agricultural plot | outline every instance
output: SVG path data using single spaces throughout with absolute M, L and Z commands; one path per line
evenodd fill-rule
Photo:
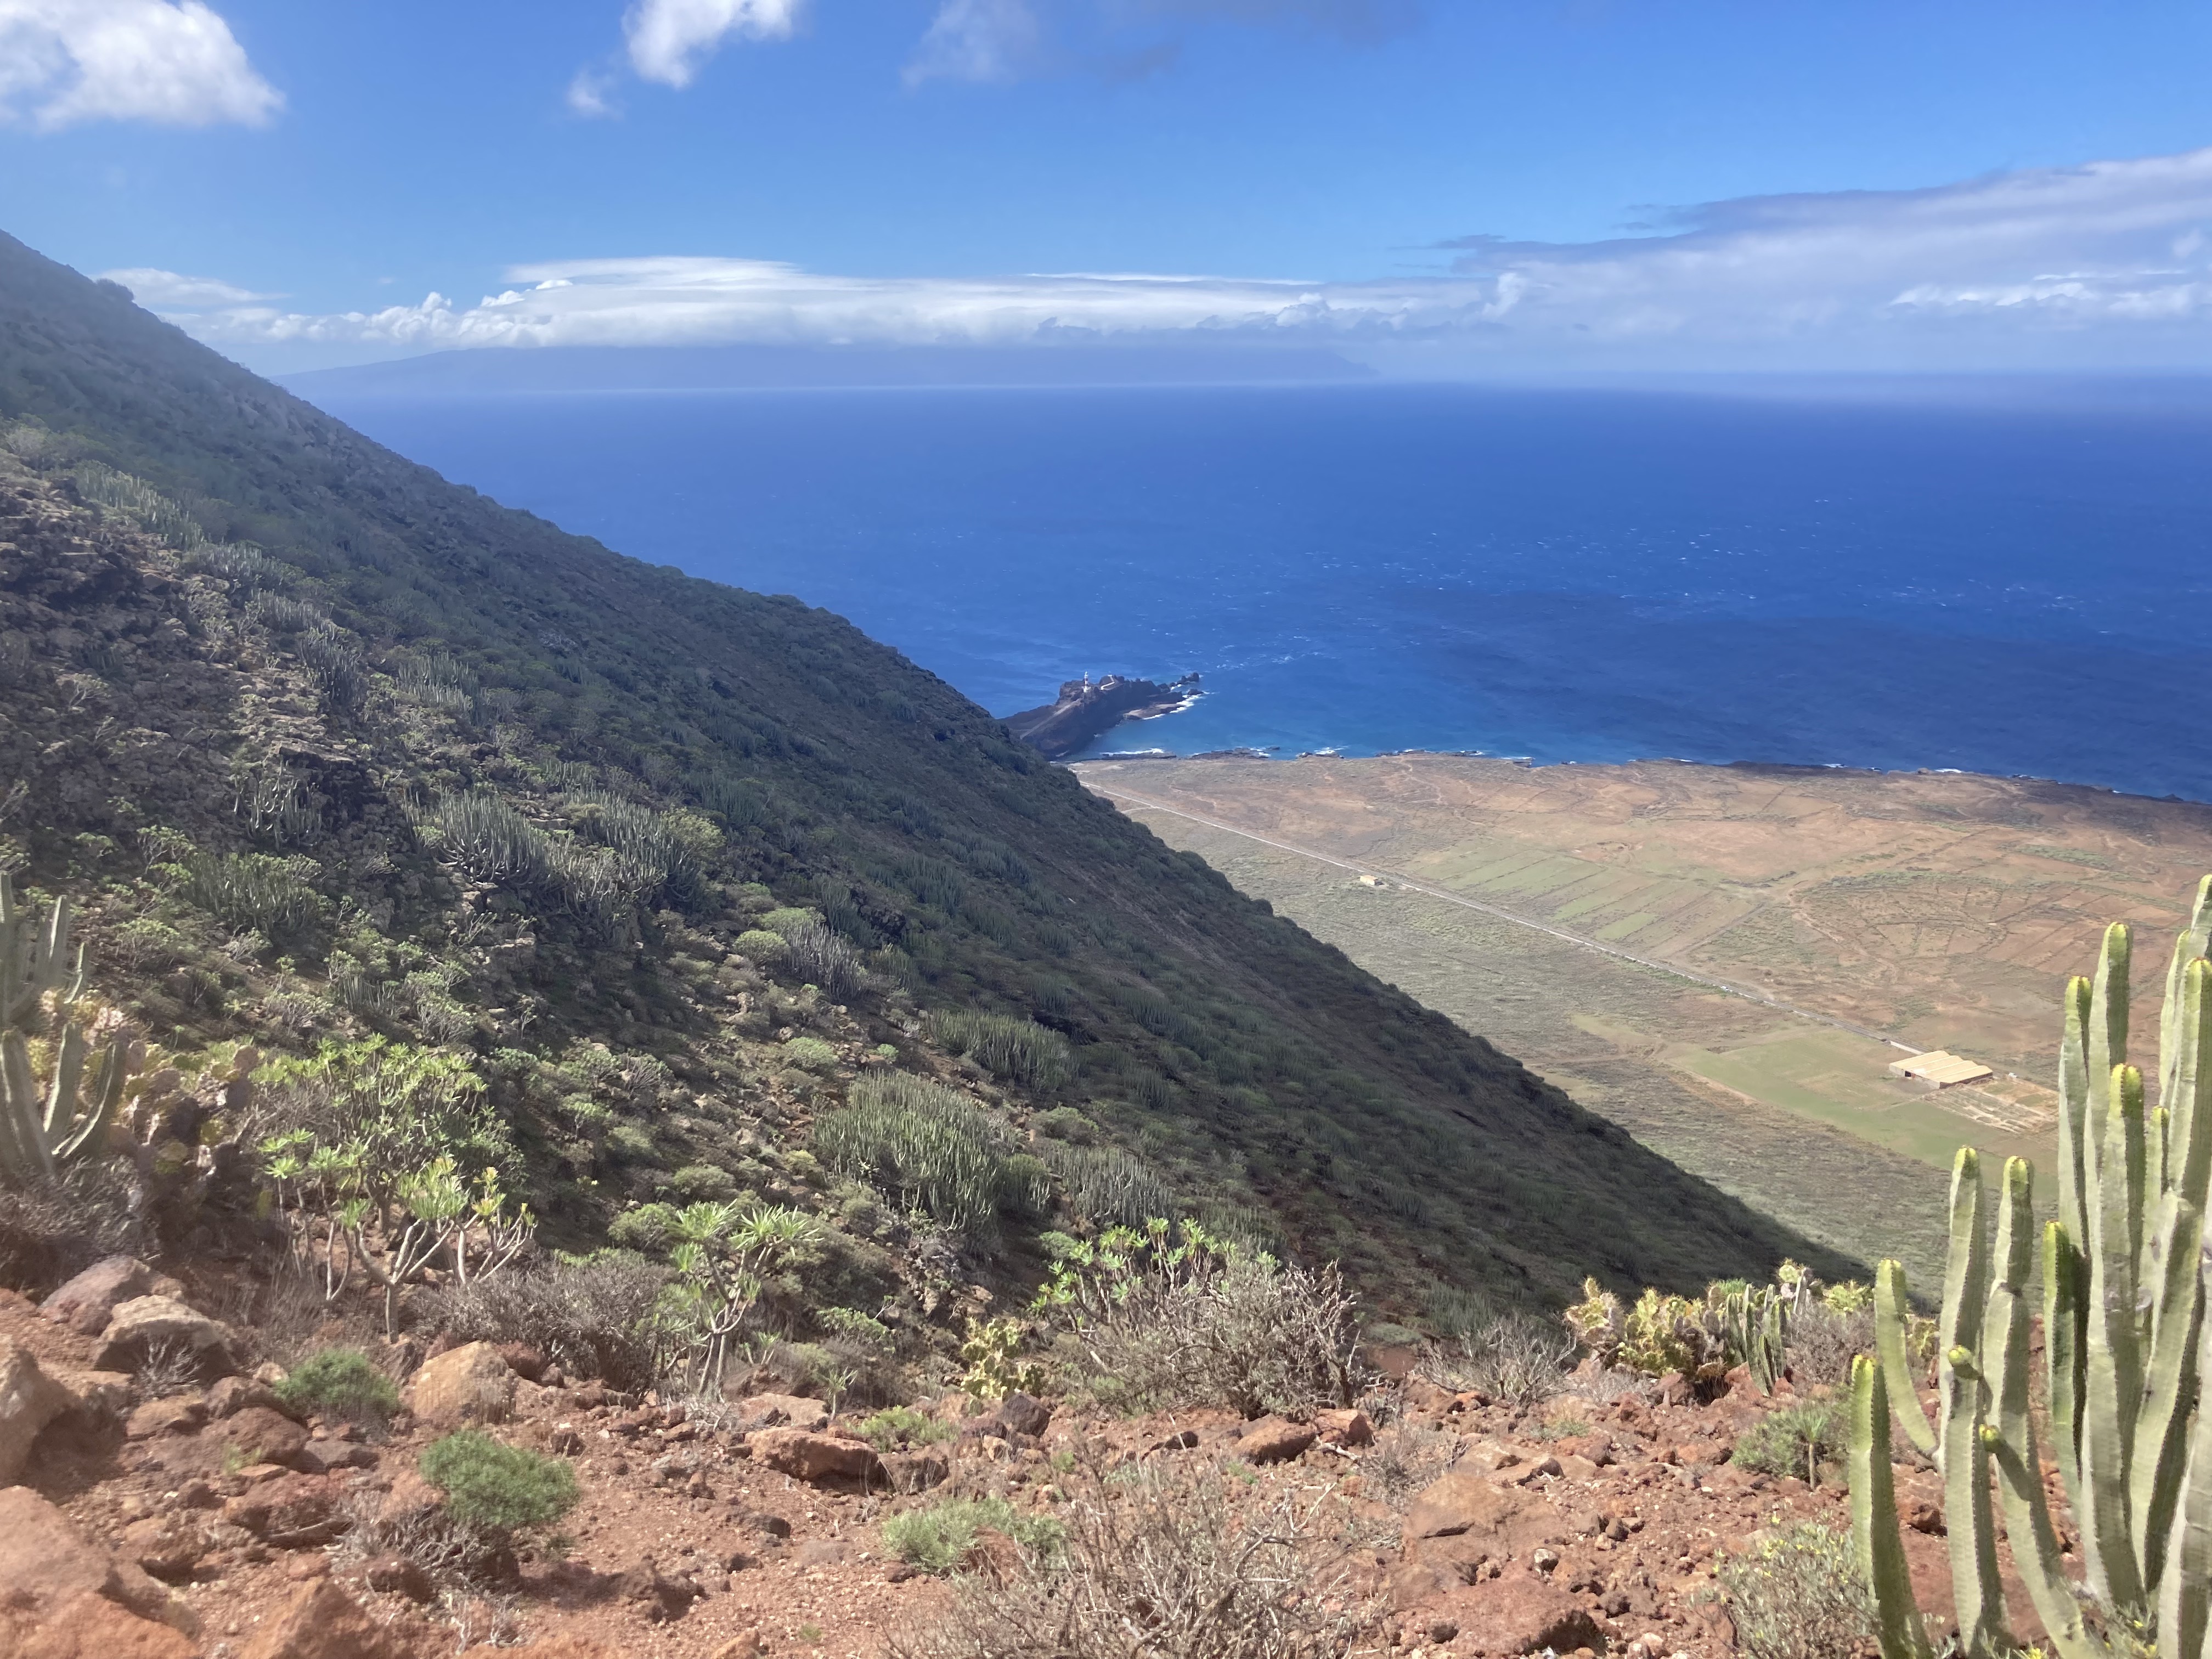
M 2022 781 L 1649 764 L 1542 769 L 1450 756 L 1382 759 L 1091 764 L 1081 774 L 1176 847 L 1192 850 L 1367 968 L 1495 1042 L 1680 1164 L 1862 1260 L 1899 1254 L 1923 1283 L 1939 1264 L 1944 1169 L 1960 1143 L 2049 1163 L 2058 996 L 2065 974 L 2087 965 L 2106 921 L 2138 925 L 2137 998 L 2156 1000 L 2168 941 L 2198 876 L 2212 867 L 2212 809 Z M 1936 1092 L 1886 1074 L 1903 1050 L 1941 1047 L 1972 1056 L 1996 1073 L 1984 1084 Z

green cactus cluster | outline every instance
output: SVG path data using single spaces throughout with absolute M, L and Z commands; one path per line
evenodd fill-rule
M 1785 1369 L 1789 1314 L 1792 1304 L 1790 1289 L 1780 1285 L 1735 1285 L 1712 1287 L 1708 1297 L 1728 1352 L 1749 1367 L 1753 1377 L 1762 1392 L 1771 1393 Z
M 2093 1603 L 2108 1622 L 2154 1629 L 2158 1659 L 2204 1659 L 2212 1582 L 2212 1413 L 2197 1410 L 2201 1378 L 2212 1366 L 2203 1236 L 2212 1149 L 2212 877 L 2206 878 L 2171 959 L 2160 1022 L 2158 1104 L 2147 1110 L 2142 1074 L 2128 1062 L 2130 936 L 2124 926 L 2107 929 L 2096 976 L 2069 983 L 2061 1061 L 2057 1216 L 2036 1233 L 2032 1166 L 2015 1158 L 2004 1166 L 1991 1240 L 1978 1154 L 1962 1148 L 1954 1162 L 1933 1421 L 1922 1408 L 1906 1343 L 1907 1291 L 1901 1268 L 1884 1261 L 1876 1282 L 1877 1358 L 1854 1362 L 1850 1465 L 1854 1536 L 1876 1600 L 1884 1659 L 1926 1659 L 1931 1650 L 1911 1594 L 1890 1484 L 1891 1418 L 1942 1470 L 1960 1652 L 1984 1659 L 2014 1651 L 1998 1574 L 1996 1513 L 2000 1504 L 2014 1565 L 2059 1659 L 2088 1659 L 2111 1651 L 2084 1612 Z M 2037 1416 L 2030 1413 L 2032 1285 L 2039 1265 L 2050 1453 L 2066 1492 L 2084 1582 L 2069 1579 L 2045 1498 Z

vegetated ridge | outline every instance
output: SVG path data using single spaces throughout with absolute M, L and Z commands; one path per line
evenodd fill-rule
M 276 1054 L 375 1037 L 450 1050 L 476 1075 L 555 1242 L 590 1244 L 639 1201 L 754 1192 L 815 1209 L 839 1240 L 821 1297 L 854 1306 L 949 1276 L 947 1242 L 826 1171 L 807 1146 L 817 1119 L 892 1066 L 964 1091 L 1009 1146 L 1006 1212 L 1016 1226 L 1169 1210 L 1326 1258 L 1395 1307 L 1455 1290 L 1558 1299 L 1587 1271 L 1622 1287 L 1766 1273 L 1784 1254 L 1846 1267 L 1653 1154 L 1504 1054 L 1370 975 L 1093 797 L 948 686 L 830 614 L 629 560 L 404 461 L 65 267 L 0 238 L 0 855 L 24 889 L 76 896 L 99 990 L 183 1066 L 243 1039 Z M 990 1217 L 948 1237 L 975 1273 L 1006 1254 Z

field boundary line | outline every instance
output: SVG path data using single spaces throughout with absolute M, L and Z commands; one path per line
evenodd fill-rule
M 1179 817 L 1360 875 L 1390 879 L 1406 889 L 1543 933 L 1561 941 L 1804 1019 L 1850 1033 L 1913 1054 L 1921 1051 L 1864 1027 L 1724 980 L 1619 947 L 1414 878 L 1394 869 L 1352 860 L 1285 842 L 1083 776 L 1084 786 L 1097 793 Z

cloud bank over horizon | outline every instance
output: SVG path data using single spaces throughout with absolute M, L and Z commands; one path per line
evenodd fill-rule
M 1535 243 L 1469 234 L 1437 245 L 1437 268 L 1379 280 L 1334 282 L 1198 275 L 1061 273 L 965 278 L 837 276 L 766 260 L 702 256 L 575 259 L 511 266 L 506 289 L 466 307 L 434 292 L 419 304 L 321 315 L 286 311 L 231 281 L 142 270 L 107 273 L 197 337 L 258 364 L 357 362 L 451 349 L 750 343 L 1005 346 L 1190 341 L 1332 347 L 1395 373 L 1476 373 L 1492 369 L 2209 368 L 2212 354 L 2212 147 L 2177 155 L 2009 173 L 1919 190 L 1737 198 L 1670 212 L 1657 233 L 1587 243 Z
M 26 125 L 39 131 L 52 131 L 94 120 L 142 121 L 173 126 L 264 125 L 283 107 L 283 97 L 255 70 L 225 21 L 201 0 L 0 0 L 0 125 Z

